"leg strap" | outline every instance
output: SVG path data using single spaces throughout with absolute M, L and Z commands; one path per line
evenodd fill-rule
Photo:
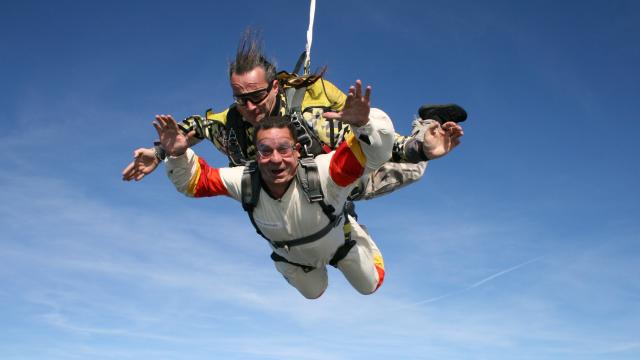
M 347 242 L 339 247 L 332 259 L 330 260 L 329 264 L 332 266 L 337 268 L 338 263 L 347 256 L 348 253 L 351 249 L 356 243 L 356 241 L 354 240 L 350 240 Z
M 292 265 L 300 267 L 306 273 L 307 273 L 315 269 L 313 266 L 304 265 L 293 262 L 290 261 L 274 252 L 272 252 L 271 257 L 271 259 L 275 262 L 284 262 L 289 264 Z
M 332 266 L 337 268 L 338 263 L 347 256 L 348 253 L 353 247 L 356 243 L 356 241 L 351 239 L 351 224 L 348 217 L 345 213 L 345 221 L 343 227 L 344 237 L 345 243 L 339 247 L 329 263 Z M 353 207 L 351 207 L 350 211 L 354 211 Z M 351 202 L 347 202 L 347 205 L 352 204 Z M 345 207 L 345 212 L 347 212 L 347 207 Z

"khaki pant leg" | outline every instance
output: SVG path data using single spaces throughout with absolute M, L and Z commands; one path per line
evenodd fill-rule
M 352 200 L 359 200 L 363 199 L 367 200 L 390 193 L 419 180 L 424 174 L 428 162 L 424 161 L 417 163 L 404 163 L 388 162 L 384 164 L 379 168 L 373 172 L 361 178 L 357 187 L 360 193 Z
M 383 283 L 385 271 L 383 259 L 379 250 L 367 232 L 363 229 L 354 221 L 352 221 L 352 227 L 351 238 L 356 241 L 356 245 L 351 249 L 345 258 L 338 263 L 338 268 L 353 287 L 362 294 L 367 295 L 376 291 Z
M 326 267 L 318 268 L 306 273 L 300 267 L 284 262 L 274 262 L 275 268 L 279 271 L 291 286 L 295 287 L 306 299 L 315 299 L 320 297 L 326 289 L 328 285 L 328 279 Z

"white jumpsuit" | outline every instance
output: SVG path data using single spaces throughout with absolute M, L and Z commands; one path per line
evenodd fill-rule
M 394 137 L 394 130 L 390 119 L 382 110 L 372 108 L 368 124 L 353 129 L 352 136 L 340 145 L 336 151 L 316 157 L 319 176 L 326 203 L 337 209 L 336 213 L 343 209 L 346 199 L 360 177 L 368 175 L 390 158 Z M 298 239 L 317 232 L 330 222 L 318 204 L 309 202 L 298 180 L 295 178 L 281 199 L 275 199 L 262 189 L 253 214 L 257 226 L 264 235 L 273 241 L 285 241 Z M 275 262 L 276 269 L 306 298 L 317 298 L 324 292 L 328 284 L 326 267 L 338 248 L 346 242 L 343 226 L 336 226 L 323 237 L 313 242 L 288 248 L 273 248 L 276 253 L 291 262 L 314 267 L 313 271 L 305 272 L 301 267 L 284 262 Z M 241 179 L 245 167 L 222 168 L 216 169 L 210 167 L 190 149 L 184 155 L 166 159 L 168 175 L 178 190 L 188 196 L 196 197 L 226 195 L 241 202 Z M 363 294 L 373 293 L 382 283 L 384 276 L 384 264 L 379 250 L 369 235 L 354 219 L 350 217 L 351 237 L 357 243 L 338 264 L 338 268 L 354 288 Z

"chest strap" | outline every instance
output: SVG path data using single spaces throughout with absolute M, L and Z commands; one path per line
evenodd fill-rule
M 334 220 L 329 222 L 328 224 L 318 231 L 310 235 L 300 238 L 292 240 L 282 241 L 274 241 L 270 240 L 261 234 L 266 239 L 270 242 L 273 247 L 277 249 L 280 248 L 284 248 L 287 250 L 292 247 L 298 246 L 313 242 L 323 237 L 331 231 L 335 227 L 341 222 L 343 215 L 334 217 Z

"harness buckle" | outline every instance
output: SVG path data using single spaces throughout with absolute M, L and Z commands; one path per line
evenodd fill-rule
M 323 195 L 321 194 L 307 194 L 309 195 L 308 197 L 310 202 L 317 202 L 323 200 Z

